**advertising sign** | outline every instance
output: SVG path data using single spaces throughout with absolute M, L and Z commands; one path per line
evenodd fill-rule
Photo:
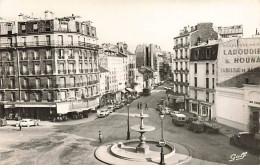
M 253 72 L 258 71 L 255 73 L 260 73 L 260 70 L 254 68 L 260 67 L 260 38 L 237 38 L 239 39 L 235 39 L 225 42 L 219 44 L 218 59 L 218 77 L 219 75 L 218 81 L 219 83 L 231 78 L 247 72 Z

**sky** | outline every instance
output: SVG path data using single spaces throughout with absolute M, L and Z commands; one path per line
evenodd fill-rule
M 245 37 L 251 37 L 255 32 L 256 28 L 260 28 L 260 0 L 0 0 L 0 17 L 7 19 L 18 19 L 18 15 L 21 13 L 28 15 L 32 15 L 35 17 L 44 17 L 44 11 L 47 10 L 53 11 L 56 17 L 70 16 L 72 14 L 81 16 L 83 20 L 90 20 L 97 29 L 98 43 L 110 43 L 115 44 L 118 42 L 124 42 L 128 44 L 130 51 L 134 53 L 135 49 L 138 44 L 156 44 L 160 46 L 163 51 L 173 52 L 173 38 L 179 35 L 179 31 L 185 26 L 194 26 L 198 23 L 205 22 L 212 22 L 214 26 L 231 26 L 241 24 L 243 25 Z

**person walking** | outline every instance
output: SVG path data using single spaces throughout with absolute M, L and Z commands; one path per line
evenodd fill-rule
M 100 130 L 99 132 L 99 140 L 101 144 L 102 142 L 102 134 Z
M 148 110 L 148 106 L 146 102 L 145 105 L 145 110 Z
M 142 109 L 142 103 L 140 101 L 140 109 Z
M 19 127 L 19 131 L 23 130 L 22 129 L 21 122 L 20 120 L 18 126 Z
M 139 109 L 139 101 L 137 104 L 137 109 Z

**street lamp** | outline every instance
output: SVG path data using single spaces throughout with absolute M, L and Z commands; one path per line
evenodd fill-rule
M 127 104 L 128 116 L 128 125 L 127 136 L 127 140 L 130 140 L 130 134 L 129 121 L 129 104 Z
M 163 137 L 163 121 L 164 115 L 165 115 L 163 111 L 161 111 L 159 115 L 159 116 L 161 120 L 161 140 L 159 142 L 159 147 L 161 147 L 160 160 L 160 165 L 165 165 L 164 158 L 164 154 L 163 147 L 165 146 L 166 142 Z

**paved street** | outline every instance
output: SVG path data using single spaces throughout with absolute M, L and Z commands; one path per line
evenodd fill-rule
M 127 123 L 127 113 L 126 106 L 105 118 L 100 118 L 88 120 L 79 120 L 71 122 L 65 122 L 61 124 L 50 124 L 37 127 L 24 128 L 19 132 L 17 128 L 8 126 L 0 129 L 1 138 L 0 139 L 0 164 L 103 164 L 95 159 L 93 153 L 96 147 L 100 145 L 98 141 L 98 131 L 101 130 L 103 135 L 103 143 L 110 142 L 115 140 L 126 139 Z M 194 133 L 185 129 L 184 127 L 177 127 L 172 124 L 170 115 L 166 115 L 164 119 L 164 136 L 166 140 L 184 145 L 190 151 L 191 155 L 194 159 L 186 164 L 204 164 L 199 160 L 203 160 L 225 164 L 259 164 L 258 156 L 253 155 L 248 153 L 246 157 L 242 160 L 230 162 L 228 160 L 232 154 L 240 154 L 246 151 L 239 148 L 235 147 L 229 145 L 229 138 L 219 134 Z M 134 101 L 130 106 L 130 126 L 140 124 L 140 119 L 136 118 L 134 115 L 140 112 L 137 108 L 137 102 L 142 102 L 144 108 L 144 103 L 147 102 L 149 109 L 144 112 L 151 116 L 143 121 L 145 125 L 152 125 L 156 127 L 155 130 L 146 134 L 147 139 L 160 140 L 160 122 L 158 114 L 154 109 L 158 99 L 165 96 L 165 91 L 162 86 L 157 89 L 153 90 L 151 96 L 142 97 Z M 140 134 L 131 131 L 131 139 L 137 139 Z

